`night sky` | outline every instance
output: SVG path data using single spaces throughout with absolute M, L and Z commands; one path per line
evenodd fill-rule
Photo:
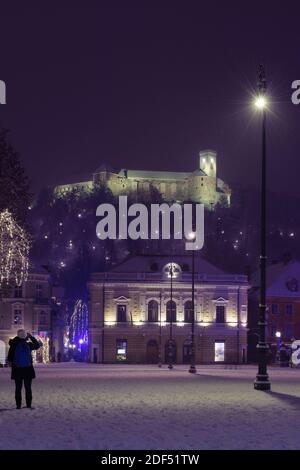
M 300 4 L 295 2 L 255 2 L 133 1 L 111 2 L 98 1 L 6 2 L 1 0 L 0 7 L 0 78 L 7 83 L 7 105 L 0 107 L 0 124 L 11 129 L 11 141 L 20 152 L 35 190 L 47 185 L 68 181 L 69 176 L 91 172 L 104 161 L 118 168 L 150 169 L 187 171 L 197 169 L 199 149 L 212 148 L 219 152 L 218 173 L 227 183 L 256 186 L 260 151 L 259 116 L 248 106 L 256 83 L 257 66 L 262 61 L 266 67 L 273 103 L 268 128 L 269 183 L 271 189 L 297 195 L 299 191 L 300 106 L 291 104 L 291 82 L 300 78 L 299 46 L 300 42 Z

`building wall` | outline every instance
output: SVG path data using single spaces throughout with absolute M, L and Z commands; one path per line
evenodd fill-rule
M 230 203 L 230 190 L 228 186 L 223 183 L 222 188 L 217 188 L 216 153 L 212 151 L 200 152 L 200 169 L 193 173 L 185 173 L 178 177 L 174 177 L 174 173 L 170 172 L 167 177 L 161 175 L 157 172 L 157 177 L 144 175 L 143 177 L 132 176 L 122 173 L 114 173 L 104 169 L 99 172 L 94 173 L 90 181 L 81 182 L 57 186 L 55 189 L 55 196 L 60 197 L 72 190 L 76 189 L 83 190 L 88 192 L 92 190 L 94 183 L 100 183 L 107 186 L 115 196 L 124 195 L 136 195 L 148 193 L 151 186 L 155 188 L 161 193 L 164 200 L 168 202 L 191 200 L 195 202 L 203 203 L 209 208 L 217 203 L 224 195 L 227 202 Z
M 154 340 L 161 345 L 163 363 L 165 359 L 165 345 L 169 339 L 170 325 L 166 320 L 166 305 L 170 298 L 169 283 L 129 283 L 124 278 L 124 282 L 106 282 L 103 289 L 103 283 L 90 282 L 90 361 L 94 360 L 94 352 L 97 348 L 97 362 L 102 362 L 102 352 L 104 348 L 104 362 L 116 362 L 116 341 L 122 339 L 127 340 L 128 352 L 126 361 L 140 363 L 147 362 L 147 344 L 150 340 Z M 247 285 L 196 285 L 195 294 L 195 333 L 196 359 L 198 363 L 208 363 L 215 362 L 215 341 L 225 341 L 225 363 L 246 361 L 247 353 Z M 173 288 L 173 299 L 176 303 L 177 317 L 172 326 L 174 339 L 177 347 L 177 363 L 183 363 L 183 348 L 184 342 L 190 339 L 191 329 L 191 323 L 184 323 L 184 305 L 186 301 L 191 300 L 191 285 L 183 282 L 175 282 Z M 155 323 L 148 323 L 148 301 L 155 300 L 160 304 L 161 293 L 161 322 Z M 117 323 L 117 304 L 127 305 L 127 323 Z M 225 306 L 225 323 L 216 324 L 216 305 Z M 103 308 L 105 313 L 103 322 Z
M 275 331 L 279 331 L 281 334 L 281 340 L 285 342 L 291 342 L 292 338 L 300 339 L 300 298 L 285 297 L 268 297 L 267 302 L 268 311 L 267 316 L 268 325 L 267 332 L 267 341 L 271 343 L 276 343 Z M 272 305 L 276 305 L 279 313 L 273 313 Z M 287 313 L 287 305 L 292 305 L 292 313 Z
M 22 291 L 16 292 L 14 288 L 9 292 L 3 293 L 0 299 L 0 340 L 4 341 L 6 348 L 6 355 L 8 350 L 8 343 L 10 339 L 16 336 L 17 330 L 23 328 L 27 331 L 32 332 L 35 336 L 42 332 L 49 337 L 51 336 L 51 309 L 50 305 L 51 289 L 49 284 L 47 275 L 39 274 L 30 274 L 28 279 L 22 287 Z M 22 323 L 15 323 L 15 313 L 21 311 Z

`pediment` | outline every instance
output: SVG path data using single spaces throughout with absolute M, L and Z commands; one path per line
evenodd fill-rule
M 229 301 L 230 300 L 223 298 L 225 297 L 219 297 L 215 299 L 213 299 L 213 302 L 220 303 L 228 303 Z
M 116 298 L 114 298 L 115 303 L 116 302 L 129 302 L 130 300 L 131 299 L 124 296 L 120 296 Z

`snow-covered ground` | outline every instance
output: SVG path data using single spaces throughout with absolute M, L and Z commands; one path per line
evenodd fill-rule
M 300 369 L 270 369 L 272 392 L 255 391 L 252 384 L 257 369 L 252 366 L 241 366 L 237 369 L 220 366 L 200 366 L 195 377 L 187 372 L 187 366 L 177 366 L 172 372 L 164 366 L 161 370 L 156 366 L 106 365 L 70 364 L 41 365 L 36 367 L 37 379 L 33 382 L 34 410 L 23 409 L 15 410 L 13 397 L 14 383 L 10 380 L 9 369 L 0 369 L 0 449 L 208 449 L 300 449 Z

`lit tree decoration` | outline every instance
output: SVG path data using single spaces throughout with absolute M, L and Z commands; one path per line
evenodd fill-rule
M 81 350 L 82 346 L 88 344 L 88 308 L 86 303 L 81 300 L 77 300 L 75 304 L 73 313 L 70 320 L 69 335 L 69 341 L 71 345 L 75 345 L 77 349 Z
M 50 338 L 47 337 L 43 338 L 43 345 L 41 349 L 42 349 L 42 361 L 44 364 L 48 363 L 50 359 L 49 352 L 49 339 Z
M 27 279 L 28 273 L 28 259 L 30 244 L 28 236 L 24 230 L 17 224 L 12 215 L 8 210 L 6 210 L 0 213 L 0 286 L 5 283 L 12 281 L 19 286 Z

